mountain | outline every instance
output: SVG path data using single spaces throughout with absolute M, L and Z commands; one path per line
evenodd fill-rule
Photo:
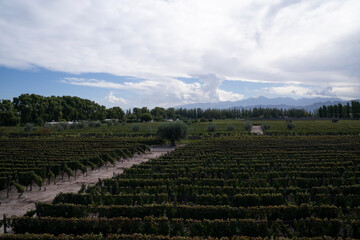
M 313 98 L 306 98 L 294 99 L 289 97 L 285 97 L 269 98 L 263 96 L 259 96 L 261 97 L 252 98 L 236 101 L 231 101 L 212 103 L 200 103 L 188 104 L 174 107 L 177 108 L 181 108 L 190 109 L 197 108 L 206 109 L 210 108 L 223 109 L 233 108 L 248 109 L 257 107 L 268 108 L 280 108 L 284 109 L 295 108 L 310 110 L 310 111 L 318 108 L 321 106 L 326 105 L 326 106 L 340 103 L 345 104 L 348 102 L 338 98 L 319 98 L 321 97 Z

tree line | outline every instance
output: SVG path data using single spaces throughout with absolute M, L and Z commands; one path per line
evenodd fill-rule
M 354 101 L 352 101 L 350 105 L 350 103 L 343 105 L 341 103 L 333 105 L 327 106 L 324 105 L 318 109 L 317 114 L 318 112 L 318 117 L 323 118 L 360 118 L 360 102 Z
M 23 94 L 12 99 L 13 101 L 5 99 L 0 101 L 0 126 L 15 126 L 19 124 L 32 123 L 41 125 L 45 122 L 56 121 L 69 121 L 94 120 L 117 119 L 121 121 L 135 122 L 152 120 L 157 121 L 162 121 L 166 119 L 181 119 L 185 120 L 192 119 L 211 119 L 264 118 L 282 118 L 286 117 L 295 118 L 311 117 L 330 118 L 360 118 L 360 103 L 356 101 L 342 105 L 341 103 L 334 105 L 321 107 L 313 112 L 302 109 L 255 108 L 249 109 L 240 108 L 222 109 L 208 109 L 204 110 L 200 108 L 187 109 L 183 108 L 168 108 L 156 107 L 150 110 L 146 107 L 129 109 L 124 112 L 120 107 L 107 108 L 90 100 L 77 97 L 65 96 L 56 96 L 46 97 L 34 94 Z

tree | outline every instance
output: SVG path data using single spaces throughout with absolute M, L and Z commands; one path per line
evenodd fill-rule
M 161 121 L 166 118 L 166 110 L 163 108 L 159 107 L 155 107 L 155 108 L 150 111 L 150 112 L 153 117 L 155 121 Z
M 157 135 L 164 139 L 170 140 L 172 146 L 176 146 L 175 143 L 175 141 L 186 138 L 188 130 L 188 126 L 184 123 L 179 121 L 174 122 L 164 123 L 159 126 L 157 131 Z
M 106 110 L 106 118 L 109 119 L 117 119 L 122 120 L 124 116 L 124 111 L 119 107 L 113 107 Z
M 13 103 L 9 100 L 0 100 L 0 125 L 3 126 L 14 126 L 18 125 L 20 121 L 20 117 L 14 107 Z
M 153 119 L 151 114 L 149 113 L 144 113 L 140 116 L 140 120 L 146 122 L 148 122 L 152 120 Z

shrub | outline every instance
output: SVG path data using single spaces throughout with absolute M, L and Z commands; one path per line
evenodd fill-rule
M 210 132 L 214 132 L 216 129 L 216 125 L 214 124 L 209 124 L 207 127 L 207 131 Z
M 95 127 L 100 127 L 101 126 L 101 122 L 98 120 L 99 121 L 95 121 Z
M 263 131 L 268 130 L 271 128 L 271 125 L 266 123 L 262 123 L 262 129 Z
M 44 123 L 43 119 L 38 117 L 35 121 L 34 121 L 37 126 L 43 126 L 44 124 Z
M 67 129 L 68 125 L 67 123 L 60 123 L 56 125 L 57 132 L 58 131 L 60 132 Z
M 293 130 L 295 128 L 295 124 L 291 122 L 293 121 L 291 120 L 287 120 L 286 123 L 287 123 L 287 127 L 289 130 Z
M 39 129 L 36 131 L 36 132 L 41 135 L 45 136 L 50 134 L 51 133 L 51 129 L 48 127 L 44 127 Z
M 332 121 L 334 123 L 336 123 L 340 120 L 337 118 L 333 118 Z
M 138 132 L 140 130 L 140 126 L 137 124 L 133 124 L 132 129 L 133 132 Z
M 246 131 L 250 131 L 253 125 L 251 121 L 247 120 L 244 122 L 244 128 Z
M 85 127 L 85 123 L 83 122 L 74 122 L 74 123 L 70 125 L 71 130 L 72 129 L 76 129 L 79 128 L 80 129 Z
M 174 122 L 165 123 L 161 124 L 158 128 L 157 133 L 158 136 L 164 139 L 170 140 L 172 146 L 175 146 L 175 141 L 186 138 L 188 130 L 188 126 L 185 123 L 178 121 Z
M 235 128 L 234 125 L 228 124 L 226 128 L 227 131 L 234 131 Z
M 146 132 L 149 136 L 152 132 L 152 128 L 151 127 L 147 127 Z
M 29 123 L 27 123 L 24 128 L 25 133 L 26 132 L 30 132 L 34 130 L 34 128 L 33 124 Z

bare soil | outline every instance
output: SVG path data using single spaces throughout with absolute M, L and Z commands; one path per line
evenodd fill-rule
M 165 146 L 167 147 L 160 146 L 162 147 L 152 147 L 150 152 L 139 155 L 136 154 L 132 159 L 124 160 L 123 162 L 119 161 L 114 165 L 105 166 L 99 169 L 87 172 L 87 176 L 78 173 L 76 179 L 73 176 L 69 181 L 67 176 L 64 176 L 64 180 L 61 180 L 61 176 L 57 178 L 56 185 L 53 181 L 49 185 L 47 179 L 45 182 L 46 192 L 43 187 L 40 192 L 38 187 L 34 184 L 32 191 L 25 191 L 23 195 L 19 198 L 14 187 L 10 193 L 9 198 L 6 198 L 6 191 L 0 191 L 0 217 L 2 218 L 3 214 L 5 214 L 9 217 L 16 215 L 17 216 L 23 216 L 28 210 L 35 209 L 35 202 L 51 202 L 59 192 L 70 193 L 78 192 L 83 184 L 90 185 L 97 183 L 99 178 L 102 179 L 113 177 L 113 174 L 121 174 L 125 168 L 130 168 L 132 165 L 141 163 L 160 156 L 168 152 L 173 151 L 176 147 Z M 0 233 L 3 233 L 3 228 L 1 228 Z
M 261 126 L 255 125 L 253 125 L 251 130 L 250 133 L 253 133 L 259 135 L 263 135 L 263 131 Z

